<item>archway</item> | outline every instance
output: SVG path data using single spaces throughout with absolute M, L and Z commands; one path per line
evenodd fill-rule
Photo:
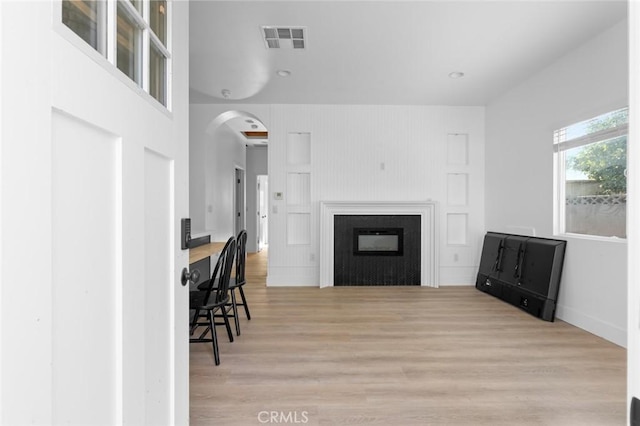
M 241 110 L 227 110 L 215 116 L 206 126 L 202 149 L 192 151 L 192 155 L 202 158 L 193 158 L 192 165 L 191 182 L 194 187 L 194 195 L 200 198 L 191 203 L 194 221 L 211 234 L 212 239 L 223 240 L 229 235 L 236 234 L 240 226 L 248 231 L 247 250 L 250 253 L 258 251 L 258 240 L 259 220 L 266 212 L 258 213 L 258 175 L 268 175 L 268 131 L 264 121 L 255 114 Z M 243 176 L 242 188 L 238 186 L 238 172 Z M 242 224 L 238 224 L 238 213 L 245 218 Z

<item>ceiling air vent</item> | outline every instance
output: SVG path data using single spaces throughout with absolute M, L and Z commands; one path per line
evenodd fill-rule
M 306 31 L 306 27 L 290 27 L 268 26 L 263 26 L 262 29 L 266 47 L 270 49 L 277 49 L 281 48 L 286 49 L 305 49 L 306 45 L 305 35 Z

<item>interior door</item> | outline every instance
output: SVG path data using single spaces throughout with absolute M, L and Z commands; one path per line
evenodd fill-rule
M 60 1 L 1 1 L 0 6 L 0 184 L 0 424 L 153 424 L 188 424 L 188 288 L 179 283 L 180 272 L 188 261 L 188 252 L 180 249 L 180 218 L 188 216 L 188 2 L 172 2 L 171 112 L 156 104 L 112 65 L 60 22 Z
M 257 246 L 259 251 L 263 250 L 268 244 L 268 207 L 267 199 L 268 189 L 268 176 L 264 175 L 260 175 L 256 177 L 258 181 L 257 186 L 257 200 L 258 210 L 257 214 L 258 228 L 258 242 Z
M 245 171 L 239 168 L 235 168 L 235 182 L 234 197 L 235 201 L 234 206 L 234 235 L 237 235 L 241 230 L 245 229 L 245 214 L 246 210 L 245 203 Z

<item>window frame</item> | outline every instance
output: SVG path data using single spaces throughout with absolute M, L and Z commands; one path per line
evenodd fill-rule
M 576 233 L 566 231 L 566 152 L 571 149 L 579 147 L 584 147 L 594 143 L 603 142 L 622 136 L 628 136 L 628 122 L 609 129 L 600 130 L 596 132 L 566 140 L 560 141 L 556 141 L 557 133 L 572 126 L 601 116 L 610 113 L 626 109 L 628 112 L 629 106 L 614 108 L 582 120 L 578 120 L 558 128 L 552 132 L 553 150 L 553 160 L 554 164 L 553 171 L 553 232 L 554 236 L 563 237 L 568 237 L 602 241 L 621 242 L 626 242 L 627 238 Z
M 172 1 L 167 1 L 165 5 L 166 23 L 166 45 L 163 44 L 151 28 L 150 11 L 150 4 L 152 0 L 140 0 L 141 12 L 128 0 L 99 0 L 102 5 L 103 16 L 98 25 L 98 40 L 105 40 L 100 43 L 99 49 L 95 49 L 77 34 L 62 21 L 62 14 L 63 0 L 55 0 L 53 4 L 54 10 L 54 29 L 62 36 L 137 93 L 166 114 L 171 115 L 172 107 L 172 53 Z M 127 13 L 133 20 L 141 31 L 141 46 L 139 54 L 140 68 L 140 81 L 136 82 L 117 67 L 117 12 L 118 4 L 125 8 Z M 165 78 L 164 82 L 165 96 L 165 105 L 151 94 L 149 85 L 151 68 L 150 59 L 150 53 L 151 45 L 155 46 L 165 59 Z

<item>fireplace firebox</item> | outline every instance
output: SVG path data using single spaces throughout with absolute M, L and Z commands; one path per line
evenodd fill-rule
M 354 248 L 353 254 L 356 256 L 402 256 L 404 251 L 403 236 L 403 228 L 354 228 L 353 236 L 354 236 L 353 248 Z

